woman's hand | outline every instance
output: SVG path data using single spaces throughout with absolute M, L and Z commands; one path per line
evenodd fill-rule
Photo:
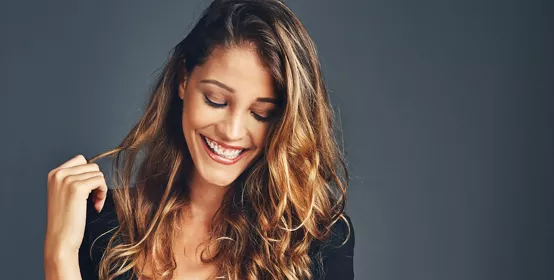
M 76 257 L 84 235 L 86 217 L 87 199 L 92 191 L 95 193 L 90 197 L 94 200 L 95 209 L 100 212 L 104 205 L 107 192 L 107 185 L 103 174 L 99 169 L 98 165 L 93 163 L 88 163 L 84 156 L 79 155 L 48 172 L 47 209 L 47 225 L 44 248 L 44 253 L 46 258 L 54 258 L 59 259 L 67 256 Z

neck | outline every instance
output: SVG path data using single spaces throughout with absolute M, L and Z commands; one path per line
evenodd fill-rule
M 224 196 L 229 187 L 217 186 L 206 181 L 196 172 L 192 172 L 189 182 L 190 196 L 190 202 L 186 216 L 192 221 L 205 223 L 205 225 L 209 225 L 214 215 L 221 205 Z

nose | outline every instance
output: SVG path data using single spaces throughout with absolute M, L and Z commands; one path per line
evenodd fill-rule
M 245 117 L 241 114 L 236 113 L 234 114 L 229 114 L 226 119 L 221 122 L 220 129 L 218 129 L 219 133 L 220 133 L 219 137 L 223 140 L 230 141 L 236 141 L 241 139 L 245 136 L 246 132 L 245 123 Z

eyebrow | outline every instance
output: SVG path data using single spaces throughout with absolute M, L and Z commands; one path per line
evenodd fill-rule
M 235 93 L 235 90 L 227 85 L 216 80 L 212 79 L 206 79 L 202 80 L 198 83 L 204 83 L 213 84 L 222 88 L 232 93 Z
M 237 91 L 231 87 L 219 81 L 212 79 L 204 79 L 199 82 L 199 83 L 203 83 L 212 84 L 220 87 L 234 94 Z M 258 102 L 264 102 L 269 103 L 278 104 L 278 100 L 273 98 L 261 97 L 260 97 L 255 100 Z

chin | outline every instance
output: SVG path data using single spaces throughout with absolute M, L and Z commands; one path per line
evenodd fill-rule
M 203 180 L 212 185 L 213 185 L 221 187 L 227 187 L 231 185 L 239 176 L 240 174 L 235 175 L 230 174 L 224 170 L 215 170 L 211 168 L 205 168 L 201 170 L 198 170 L 199 174 L 203 179 Z

